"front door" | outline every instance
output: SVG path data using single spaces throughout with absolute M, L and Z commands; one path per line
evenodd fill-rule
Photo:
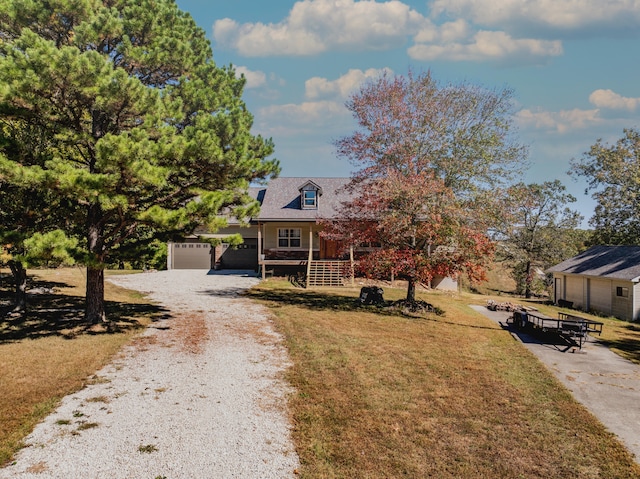
M 320 251 L 320 259 L 339 259 L 340 242 L 332 240 L 328 240 L 321 238 Z

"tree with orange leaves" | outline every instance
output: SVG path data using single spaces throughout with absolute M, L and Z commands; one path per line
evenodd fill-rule
M 354 94 L 347 103 L 360 127 L 352 134 L 337 141 L 338 154 L 358 166 L 348 187 L 352 198 L 343 204 L 337 221 L 325 222 L 325 237 L 341 239 L 350 246 L 376 245 L 359 258 L 359 268 L 370 277 L 406 279 L 408 283 L 407 301 L 415 301 L 415 288 L 418 283 L 429 283 L 433 277 L 467 275 L 474 280 L 483 279 L 485 263 L 495 248 L 487 234 L 500 210 L 498 198 L 503 187 L 520 172 L 525 163 L 526 149 L 515 142 L 511 134 L 511 94 L 510 90 L 492 91 L 468 84 L 440 86 L 429 73 L 414 75 L 411 71 L 407 77 L 383 75 Z

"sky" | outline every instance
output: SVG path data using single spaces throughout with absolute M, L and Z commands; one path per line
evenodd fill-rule
M 273 139 L 282 176 L 350 177 L 354 165 L 336 155 L 335 141 L 352 133 L 357 126 L 344 102 L 366 81 L 386 71 L 399 75 L 429 71 L 440 84 L 469 83 L 492 89 L 512 88 L 517 140 L 528 147 L 529 166 L 522 180 L 531 184 L 559 179 L 578 201 L 570 206 L 583 214 L 585 228 L 596 204 L 585 191 L 586 181 L 568 174 L 572 160 L 579 160 L 599 138 L 609 146 L 624 136 L 624 128 L 640 128 L 640 0 L 358 0 L 176 0 L 180 9 L 189 12 L 211 42 L 215 62 L 220 66 L 232 65 L 247 78 L 243 99 L 254 117 L 253 133 Z

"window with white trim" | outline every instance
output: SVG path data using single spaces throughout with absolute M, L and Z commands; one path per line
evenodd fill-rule
M 301 244 L 301 228 L 278 228 L 278 248 L 300 248 Z
M 317 190 L 303 190 L 303 208 L 310 209 L 317 208 Z

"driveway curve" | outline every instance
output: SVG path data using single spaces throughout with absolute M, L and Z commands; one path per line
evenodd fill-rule
M 199 270 L 173 270 L 114 277 L 108 279 L 118 285 L 147 293 L 149 298 L 169 310 L 167 318 L 154 323 L 142 336 L 124 349 L 112 363 L 97 373 L 92 385 L 64 398 L 59 408 L 37 427 L 26 441 L 29 446 L 19 452 L 14 463 L 0 470 L 0 479 L 135 478 L 294 478 L 299 462 L 290 437 L 290 425 L 286 409 L 286 397 L 291 392 L 282 376 L 289 363 L 279 335 L 274 331 L 266 310 L 238 295 L 259 281 L 253 275 L 239 271 L 209 274 Z

